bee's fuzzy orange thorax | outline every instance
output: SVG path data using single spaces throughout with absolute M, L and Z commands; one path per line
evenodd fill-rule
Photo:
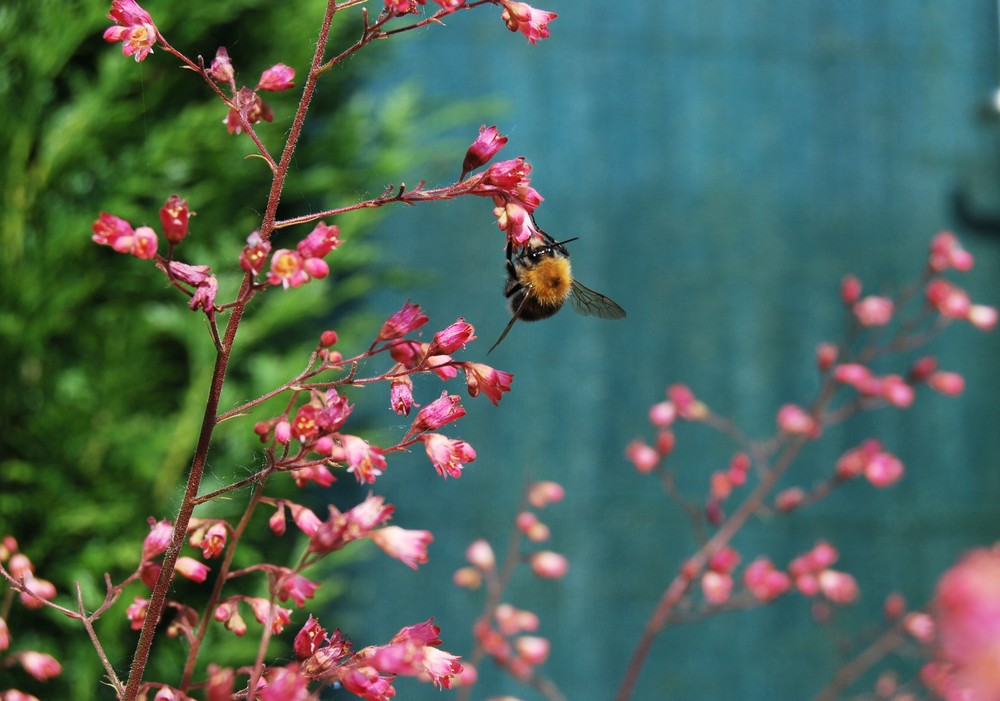
M 572 279 L 570 263 L 567 257 L 549 257 L 540 261 L 534 267 L 522 269 L 519 273 L 523 284 L 531 289 L 533 297 L 541 304 L 547 306 L 559 306 L 565 302 L 572 289 Z

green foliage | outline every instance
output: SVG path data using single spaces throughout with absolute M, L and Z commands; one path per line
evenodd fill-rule
M 158 229 L 158 209 L 170 194 L 179 193 L 197 213 L 177 256 L 186 262 L 211 265 L 220 276 L 220 301 L 239 284 L 237 257 L 247 235 L 259 223 L 271 176 L 247 137 L 228 136 L 222 123 L 226 110 L 199 79 L 159 49 L 139 66 L 101 38 L 110 4 L 100 0 L 7 3 L 0 12 L 0 147 L 7 156 L 0 166 L 0 254 L 2 261 L 0 320 L 0 534 L 14 534 L 43 575 L 68 595 L 71 582 L 80 581 L 90 608 L 103 599 L 105 570 L 117 578 L 135 568 L 148 517 L 171 518 L 199 428 L 215 352 L 203 320 L 151 265 L 92 244 L 89 229 L 102 210 Z M 359 78 L 376 65 L 364 54 L 325 76 L 312 107 L 323 115 L 309 126 L 299 147 L 279 217 L 338 206 L 354 193 L 381 189 L 386 173 L 404 173 L 414 154 L 398 147 L 412 133 L 416 101 L 407 90 L 385 110 L 359 95 Z M 286 296 L 276 291 L 256 302 L 241 333 L 223 409 L 264 392 L 299 368 L 323 327 L 358 328 L 357 300 L 376 285 L 375 252 L 358 238 L 379 217 L 374 213 L 341 221 L 347 243 L 331 260 L 332 277 Z M 227 45 L 240 82 L 254 85 L 262 70 L 279 61 L 294 67 L 302 85 L 325 3 L 320 0 L 204 2 L 177 0 L 147 5 L 172 45 L 209 61 L 219 45 Z M 89 642 L 75 622 L 14 607 L 10 621 L 17 649 L 35 645 L 64 661 L 64 676 L 33 691 L 47 698 L 89 699 L 98 693 L 100 670 Z M 226 428 L 211 456 L 206 487 L 250 469 L 255 444 L 247 426 Z M 123 606 L 98 623 L 110 659 L 125 671 L 136 636 L 123 620 Z M 280 149 L 295 105 L 298 90 L 268 96 L 276 122 L 258 127 L 269 149 Z M 334 45 L 342 45 L 359 30 L 357 13 L 345 13 L 335 30 Z M 163 641 L 151 676 L 176 664 Z M 279 232 L 275 246 L 293 245 L 308 229 Z M 330 310 L 353 309 L 351 318 L 330 316 Z M 243 508 L 237 495 L 229 505 L 234 513 Z M 137 585 L 126 597 L 149 593 Z M 321 593 L 337 592 L 327 579 Z

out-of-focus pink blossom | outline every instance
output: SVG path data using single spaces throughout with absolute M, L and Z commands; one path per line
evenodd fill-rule
M 423 530 L 409 530 L 396 526 L 387 526 L 369 532 L 369 538 L 390 556 L 399 560 L 415 571 L 419 564 L 424 564 L 428 560 L 427 547 L 433 539 L 433 535 L 429 531 Z

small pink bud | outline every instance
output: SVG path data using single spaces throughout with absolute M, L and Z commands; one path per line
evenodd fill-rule
M 664 428 L 657 433 L 656 442 L 656 449 L 660 454 L 661 456 L 665 457 L 672 453 L 676 443 L 676 437 L 673 431 Z
M 806 494 L 800 487 L 791 487 L 777 494 L 775 498 L 775 508 L 779 511 L 786 513 L 791 511 L 799 507 L 805 502 Z
M 462 171 L 459 180 L 463 180 L 466 174 L 488 162 L 498 152 L 505 146 L 508 140 L 506 136 L 499 133 L 496 126 L 481 125 L 479 135 L 468 149 L 463 162 Z
M 530 563 L 533 572 L 538 576 L 544 578 L 555 579 L 562 578 L 568 572 L 568 561 L 565 556 L 551 551 L 541 551 L 531 556 Z
M 894 406 L 901 408 L 906 408 L 912 405 L 915 395 L 913 388 L 901 376 L 895 375 L 888 375 L 882 379 L 881 388 L 881 395 L 886 401 Z
M 667 428 L 674 422 L 677 416 L 677 410 L 674 404 L 669 401 L 664 401 L 653 405 L 649 411 L 649 419 L 652 424 L 659 428 Z
M 996 327 L 998 319 L 998 311 L 996 308 L 984 305 L 972 305 L 968 310 L 966 317 L 968 321 L 978 328 L 984 331 L 991 331 Z
M 924 644 L 929 644 L 933 642 L 935 634 L 935 626 L 934 619 L 928 614 L 919 612 L 915 612 L 907 615 L 904 621 L 904 629 L 915 639 Z
M 187 236 L 189 219 L 193 213 L 189 211 L 186 200 L 181 199 L 178 195 L 172 195 L 160 210 L 160 219 L 165 238 L 172 244 L 177 244 Z
M 282 91 L 294 87 L 293 79 L 295 74 L 294 70 L 286 65 L 279 63 L 265 70 L 262 75 L 258 84 L 259 89 L 271 91 Z
M 216 54 L 211 63 L 209 70 L 209 75 L 217 82 L 229 83 L 234 80 L 235 72 L 227 51 L 225 47 L 219 47 Z
M 523 661 L 532 666 L 536 666 L 545 662 L 548 657 L 550 649 L 550 642 L 545 638 L 534 636 L 520 636 L 515 640 L 514 645 L 519 656 Z
M 892 300 L 879 296 L 869 296 L 862 299 L 853 305 L 853 313 L 860 324 L 867 327 L 884 326 L 891 321 L 894 309 Z
M 695 421 L 702 420 L 708 416 L 708 409 L 706 405 L 696 398 L 692 391 L 686 385 L 680 384 L 671 385 L 667 390 L 668 400 L 673 404 L 677 412 L 678 416 L 686 420 Z
M 926 380 L 938 367 L 938 362 L 936 358 L 932 356 L 924 356 L 914 362 L 909 371 L 908 376 L 911 382 L 918 383 Z
M 819 434 L 819 427 L 815 419 L 807 412 L 799 406 L 792 404 L 785 404 L 779 411 L 777 417 L 777 424 L 782 431 L 790 434 L 807 436 L 815 439 Z
M 535 508 L 539 509 L 543 508 L 552 503 L 560 502 L 565 496 L 565 490 L 559 483 L 552 481 L 540 481 L 532 483 L 529 488 L 527 497 L 528 503 Z
M 727 573 L 722 573 L 715 571 L 709 571 L 704 573 L 701 579 L 701 584 L 702 592 L 705 598 L 710 604 L 717 605 L 723 604 L 729 599 L 733 586 L 733 578 Z
M 462 567 L 455 571 L 452 578 L 453 583 L 458 587 L 473 590 L 478 589 L 482 584 L 482 575 L 479 570 L 473 567 Z
M 626 449 L 626 456 L 634 465 L 637 470 L 642 473 L 646 473 L 650 472 L 655 468 L 659 461 L 659 455 L 656 450 L 640 440 L 633 440 L 628 445 Z
M 492 570 L 495 566 L 495 556 L 492 548 L 486 540 L 481 539 L 473 542 L 467 549 L 465 554 L 468 561 L 474 566 L 481 570 L 485 571 Z
M 176 562 L 175 571 L 182 576 L 188 579 L 199 583 L 204 582 L 207 577 L 209 569 L 206 565 L 190 557 L 183 556 L 178 558 Z
M 465 346 L 466 343 L 476 338 L 474 334 L 474 327 L 460 318 L 456 322 L 435 334 L 426 354 L 427 356 L 448 355 Z
M 839 348 L 834 344 L 825 342 L 818 345 L 816 350 L 817 364 L 818 369 L 822 372 L 826 372 L 835 364 L 839 354 Z
M 963 376 L 957 373 L 942 371 L 938 371 L 931 374 L 927 380 L 927 384 L 933 389 L 943 394 L 954 396 L 962 393 L 965 386 L 965 382 Z
M 862 290 L 862 283 L 855 275 L 847 275 L 841 280 L 840 292 L 841 298 L 845 305 L 854 305 L 860 297 Z

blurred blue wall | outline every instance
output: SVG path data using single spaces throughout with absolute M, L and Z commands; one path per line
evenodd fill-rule
M 551 0 L 539 6 L 559 13 L 550 38 L 535 47 L 504 29 L 492 8 L 465 13 L 397 43 L 392 79 L 415 79 L 435 104 L 503 97 L 505 109 L 477 111 L 457 134 L 441 185 L 457 174 L 464 150 L 480 123 L 496 124 L 511 137 L 505 156 L 526 155 L 534 166 L 533 183 L 545 197 L 538 222 L 556 237 L 581 236 L 571 249 L 577 276 L 629 309 L 626 321 L 608 322 L 562 313 L 546 323 L 517 325 L 488 362 L 515 374 L 514 389 L 495 410 L 484 398 L 466 401 L 470 414 L 447 432 L 472 442 L 480 456 L 460 480 L 438 481 L 421 453 L 394 459 L 378 486 L 398 506 L 396 524 L 435 532 L 430 563 L 411 577 L 397 561 L 380 564 L 375 577 L 356 596 L 372 606 L 362 624 L 379 641 L 404 624 L 436 615 L 449 651 L 465 652 L 480 599 L 449 584 L 468 541 L 488 535 L 501 547 L 526 476 L 560 480 L 568 489 L 567 500 L 544 514 L 572 568 L 567 580 L 537 584 L 521 577 L 507 600 L 539 612 L 554 653 L 545 670 L 571 699 L 611 699 L 643 623 L 677 566 L 694 547 L 690 530 L 651 478 L 637 475 L 622 455 L 631 438 L 650 434 L 645 413 L 671 382 L 687 382 L 707 403 L 757 437 L 770 434 L 780 404 L 809 401 L 816 389 L 813 349 L 822 340 L 839 340 L 844 327 L 837 290 L 844 273 L 855 272 L 876 293 L 915 278 L 934 232 L 953 227 L 978 260 L 963 282 L 980 302 L 1000 303 L 1000 232 L 975 229 L 953 206 L 957 192 L 978 212 L 1000 212 L 1000 120 L 985 107 L 999 82 L 995 7 L 986 2 L 703 0 Z M 967 546 L 994 542 L 999 531 L 1000 340 L 960 324 L 932 351 L 969 381 L 965 395 L 950 400 L 922 391 L 913 410 L 880 410 L 831 431 L 805 454 L 787 483 L 808 486 L 828 473 L 839 453 L 874 435 L 907 464 L 906 479 L 890 491 L 854 483 L 816 507 L 788 517 L 752 522 L 735 543 L 747 560 L 764 553 L 783 564 L 823 536 L 841 549 L 841 567 L 856 574 L 864 593 L 835 635 L 811 623 L 809 601 L 795 595 L 775 606 L 670 630 L 658 639 L 634 699 L 810 699 L 838 668 L 837 638 L 878 620 L 884 595 L 897 588 L 922 603 L 940 572 Z M 383 298 L 386 315 L 409 296 L 427 310 L 436 329 L 462 315 L 476 325 L 480 339 L 462 356 L 479 361 L 504 324 L 502 241 L 486 201 L 456 202 L 396 212 L 382 234 L 405 261 L 436 276 L 427 288 Z M 676 468 L 691 496 L 704 493 L 711 471 L 724 467 L 734 447 L 701 427 L 681 427 Z M 492 675 L 486 665 L 477 699 L 506 691 L 528 700 L 539 697 Z M 401 690 L 404 698 L 440 698 L 438 692 L 414 686 Z M 441 390 L 430 384 L 417 388 L 425 404 Z M 408 183 L 428 174 L 405 173 Z

